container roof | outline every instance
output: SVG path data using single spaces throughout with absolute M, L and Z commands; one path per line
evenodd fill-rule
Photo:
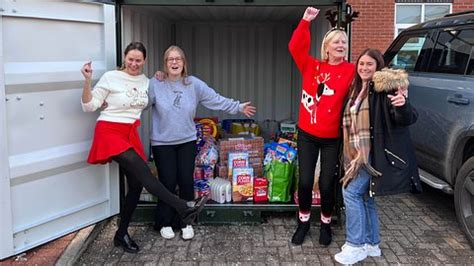
M 208 22 L 217 21 L 234 22 L 295 22 L 299 21 L 306 7 L 302 6 L 147 6 L 145 10 L 142 6 L 129 6 L 128 8 L 141 12 L 150 12 L 155 16 L 157 16 L 167 21 L 173 21 Z M 323 15 L 327 9 L 336 9 L 336 7 L 324 6 L 321 11 L 321 15 Z

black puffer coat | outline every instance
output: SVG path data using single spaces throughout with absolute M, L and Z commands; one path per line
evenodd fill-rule
M 388 92 L 374 87 L 374 83 L 370 82 L 369 87 L 370 122 L 371 141 L 371 165 L 383 175 L 379 177 L 372 177 L 369 193 L 369 196 L 387 195 L 408 192 L 418 193 L 422 191 L 415 155 L 408 126 L 416 122 L 418 115 L 416 111 L 410 104 L 407 97 L 406 105 L 399 107 L 394 107 L 387 96 Z

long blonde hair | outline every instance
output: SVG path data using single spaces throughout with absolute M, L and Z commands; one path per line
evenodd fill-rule
M 322 42 L 321 49 L 321 60 L 324 61 L 328 61 L 329 57 L 328 53 L 327 48 L 328 43 L 332 41 L 334 39 L 340 36 L 344 37 L 346 41 L 346 54 L 345 58 L 347 61 L 347 56 L 348 42 L 347 44 L 348 38 L 346 32 L 342 30 L 338 29 L 335 28 L 327 32 L 324 37 Z
M 183 81 L 182 81 L 184 85 L 188 85 L 187 77 L 189 76 L 187 66 L 187 61 L 184 52 L 179 46 L 175 45 L 171 45 L 164 53 L 163 60 L 163 70 L 167 78 L 169 74 L 168 69 L 167 60 L 171 52 L 174 51 L 178 52 L 180 56 L 182 59 L 183 65 L 183 69 L 181 75 L 183 77 Z

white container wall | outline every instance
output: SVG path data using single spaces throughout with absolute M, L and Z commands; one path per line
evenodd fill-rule
M 97 114 L 82 112 L 80 101 L 82 91 L 83 79 L 80 69 L 87 60 L 92 60 L 95 81 L 107 70 L 115 68 L 115 26 L 114 7 L 100 4 L 91 4 L 54 1 L 46 5 L 38 1 L 1 1 L 0 6 L 4 11 L 0 13 L 0 66 L 2 76 L 0 80 L 1 95 L 0 108 L 1 151 L 0 202 L 0 245 L 0 259 L 16 254 L 106 218 L 118 212 L 118 168 L 114 165 L 90 166 L 86 162 Z

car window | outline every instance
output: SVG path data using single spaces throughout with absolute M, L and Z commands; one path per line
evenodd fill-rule
M 413 35 L 405 36 L 401 37 L 393 47 L 392 51 L 389 51 L 389 58 L 392 58 L 388 64 L 389 67 L 399 69 L 404 69 L 408 71 L 414 70 L 427 52 L 426 46 L 427 37 L 427 33 L 421 33 Z
M 463 74 L 473 75 L 472 62 L 473 58 L 472 57 L 474 46 L 474 30 L 470 29 L 466 29 L 464 30 L 448 30 L 442 32 L 441 31 L 435 44 L 428 71 L 438 73 Z
M 466 70 L 466 75 L 474 75 L 474 46 L 471 50 L 470 61 L 468 65 L 467 72 Z

